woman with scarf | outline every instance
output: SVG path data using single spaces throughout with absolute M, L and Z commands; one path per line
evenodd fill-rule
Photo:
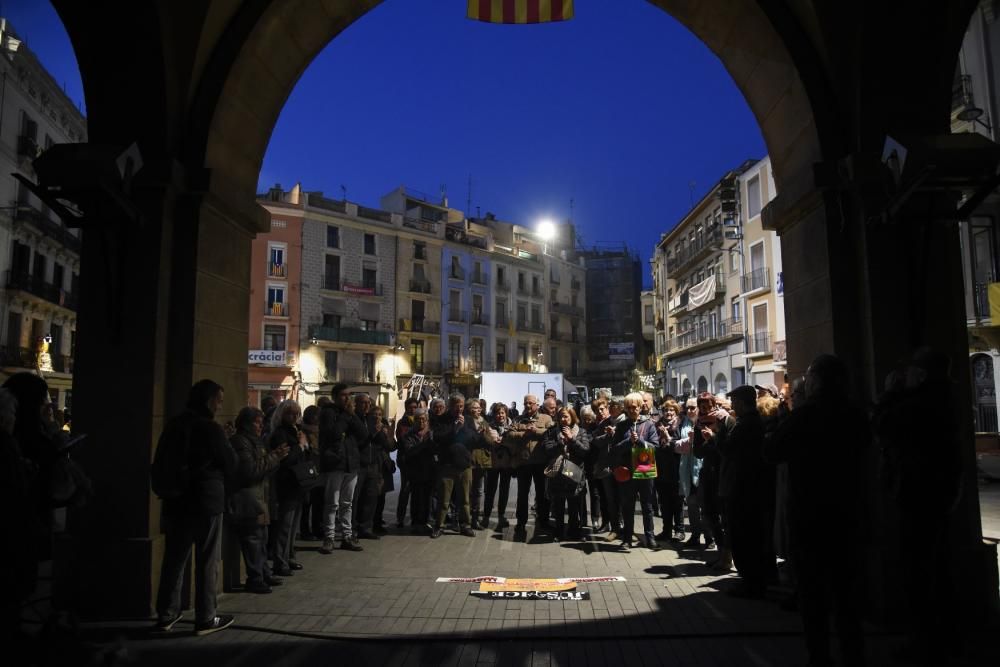
M 275 477 L 278 511 L 275 532 L 274 574 L 281 576 L 291 576 L 293 570 L 302 569 L 302 565 L 294 560 L 295 551 L 294 546 L 295 530 L 300 521 L 303 500 L 308 492 L 302 488 L 293 469 L 295 465 L 309 460 L 311 454 L 306 434 L 301 429 L 298 423 L 302 413 L 297 402 L 293 400 L 285 400 L 278 405 L 273 414 L 269 447 L 273 451 L 287 445 L 289 452 L 282 460 Z

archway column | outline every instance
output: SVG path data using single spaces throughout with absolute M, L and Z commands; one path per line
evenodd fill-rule
M 138 175 L 130 199 L 142 212 L 142 224 L 116 230 L 89 229 L 83 237 L 79 327 L 74 378 L 74 428 L 88 436 L 77 458 L 95 485 L 93 503 L 71 520 L 69 532 L 57 539 L 54 559 L 56 597 L 86 618 L 142 618 L 152 614 L 163 546 L 160 528 L 160 503 L 149 487 L 149 468 L 164 421 L 182 408 L 192 381 L 209 376 L 227 389 L 221 419 L 230 419 L 246 401 L 250 244 L 263 219 L 252 200 L 246 206 L 229 205 L 223 193 L 213 192 L 206 173 L 200 173 L 193 189 L 190 177 L 174 161 L 146 166 Z
M 926 221 L 930 213 L 947 209 L 946 195 L 925 195 L 890 224 L 878 225 L 864 222 L 878 211 L 866 210 L 845 191 L 812 189 L 784 192 L 765 209 L 765 224 L 780 234 L 785 288 L 785 308 L 789 377 L 800 377 L 816 354 L 836 353 L 849 364 L 858 397 L 869 404 L 879 396 L 886 375 L 918 347 L 929 346 L 948 354 L 952 361 L 953 397 L 958 419 L 964 483 L 962 500 L 950 520 L 948 538 L 956 593 L 961 598 L 963 613 L 973 617 L 995 602 L 996 594 L 982 583 L 993 580 L 987 569 L 996 565 L 983 546 L 977 487 L 973 421 L 968 408 L 972 403 L 958 224 Z M 882 621 L 894 616 L 891 601 L 902 602 L 897 558 L 906 558 L 905 549 L 921 549 L 921 535 L 899 536 L 904 554 L 895 553 L 894 532 L 897 522 L 879 479 L 880 455 L 874 446 L 858 464 L 868 472 L 869 536 L 867 566 L 874 614 Z M 845 424 L 845 448 L 851 448 L 850 431 L 858 425 Z M 927 406 L 929 415 L 942 406 Z

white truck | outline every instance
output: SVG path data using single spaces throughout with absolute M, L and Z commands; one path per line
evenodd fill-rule
M 498 401 L 509 406 L 512 401 L 517 403 L 519 410 L 523 408 L 523 397 L 528 394 L 533 394 L 541 401 L 547 389 L 555 389 L 557 399 L 565 402 L 571 400 L 570 395 L 578 392 L 576 386 L 566 380 L 561 373 L 489 372 L 482 372 L 481 380 L 480 398 L 484 398 L 489 406 Z

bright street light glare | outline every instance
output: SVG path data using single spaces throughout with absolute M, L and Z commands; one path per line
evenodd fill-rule
M 549 220 L 543 220 L 538 224 L 537 233 L 543 240 L 547 241 L 553 239 L 556 235 L 556 228 L 553 222 Z

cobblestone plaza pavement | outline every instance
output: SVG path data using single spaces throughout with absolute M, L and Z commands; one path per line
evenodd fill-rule
M 775 597 L 762 601 L 734 599 L 722 592 L 736 581 L 735 574 L 719 575 L 702 564 L 707 552 L 684 548 L 657 551 L 635 548 L 628 555 L 599 536 L 578 541 L 513 542 L 513 532 L 479 531 L 474 539 L 447 532 L 440 540 L 410 535 L 406 529 L 363 544 L 365 551 L 319 555 L 317 542 L 299 542 L 299 560 L 306 566 L 269 595 L 234 593 L 221 596 L 219 612 L 236 616 L 234 628 L 206 637 L 194 638 L 191 611 L 169 636 L 151 639 L 136 627 L 91 628 L 107 647 L 116 647 L 128 664 L 223 667 L 229 665 L 574 665 L 803 665 L 807 662 L 797 614 L 782 610 Z M 435 578 L 481 575 L 551 578 L 620 575 L 626 582 L 577 585 L 591 597 L 583 601 L 485 600 L 469 595 L 476 583 L 435 583 Z M 958 665 L 997 664 L 995 631 L 984 631 L 967 643 L 966 654 L 950 663 Z M 984 531 L 989 535 L 1000 515 L 1000 484 L 982 487 Z M 898 637 L 873 632 L 869 636 L 870 665 L 892 664 L 889 654 Z M 391 494 L 386 516 L 393 515 Z

